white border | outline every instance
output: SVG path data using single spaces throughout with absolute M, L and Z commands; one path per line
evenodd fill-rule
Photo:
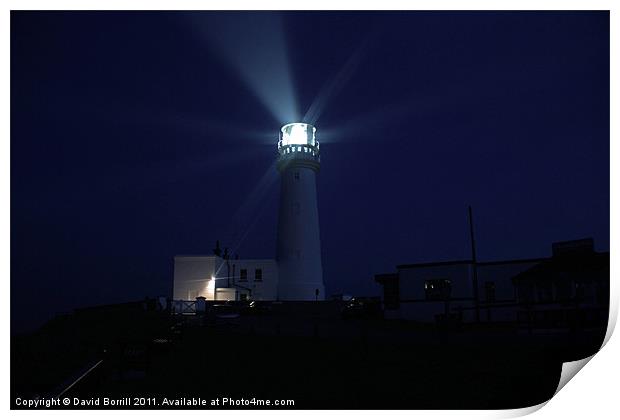
M 229 0 L 212 4 L 195 0 L 166 1 L 162 0 L 138 1 L 119 0 L 97 1 L 20 1 L 10 0 L 3 3 L 8 6 L 2 16 L 2 41 L 1 45 L 4 62 L 2 68 L 4 82 L 2 86 L 2 151 L 0 155 L 0 187 L 2 195 L 2 221 L 0 225 L 2 240 L 0 259 L 5 281 L 2 324 L 3 336 L 8 339 L 9 331 L 10 226 L 10 141 L 9 113 L 10 107 L 10 70 L 9 66 L 10 48 L 10 10 L 38 9 L 43 10 L 100 10 L 107 9 L 130 10 L 198 10 L 206 9 L 219 10 L 247 9 L 300 10 L 340 10 L 347 9 L 370 10 L 611 10 L 611 75 L 618 75 L 617 54 L 613 48 L 618 45 L 618 32 L 615 28 L 619 21 L 614 1 L 544 1 L 540 0 L 506 1 L 405 1 L 385 0 L 372 2 L 364 0 L 352 1 L 319 0 L 311 1 L 259 1 Z M 619 347 L 617 339 L 611 339 L 604 348 L 578 375 L 578 379 L 571 381 L 541 410 L 535 412 L 534 416 L 541 419 L 558 418 L 615 418 L 618 412 L 617 407 L 618 362 L 616 357 Z M 249 415 L 257 419 L 288 419 L 291 415 L 301 419 L 327 415 L 340 418 L 355 416 L 369 417 L 388 416 L 392 418 L 433 417 L 486 418 L 500 418 L 523 414 L 536 408 L 512 411 L 425 411 L 347 412 L 340 411 L 262 412 L 195 412 L 171 413 L 167 411 L 155 412 L 117 412 L 91 411 L 85 414 L 90 417 L 107 417 L 111 415 L 125 417 L 145 416 L 163 418 L 171 415 L 245 417 Z M 9 410 L 9 349 L 6 343 L 1 350 L 5 367 L 2 384 L 2 410 Z M 9 414 L 18 417 L 44 416 L 52 418 L 81 416 L 85 413 L 73 412 L 27 412 L 13 411 Z M 617 132 L 613 118 L 611 124 L 611 162 L 618 162 Z M 611 310 L 614 325 L 618 310 L 618 289 L 617 280 L 611 280 L 612 302 Z M 615 115 L 619 87 L 611 78 L 611 116 Z M 610 249 L 614 249 L 618 236 L 618 226 L 612 217 Z M 619 279 L 617 259 L 612 252 L 611 267 L 611 279 Z M 617 195 L 612 193 L 611 200 L 611 214 L 620 214 Z M 611 185 L 618 185 L 618 170 L 611 164 Z

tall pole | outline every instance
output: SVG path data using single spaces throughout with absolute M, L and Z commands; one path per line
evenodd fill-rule
M 475 241 L 473 221 L 472 210 L 471 206 L 468 206 L 469 221 L 470 227 L 471 250 L 472 254 L 473 283 L 473 287 L 475 306 L 475 319 L 478 324 L 480 322 L 479 299 L 479 292 L 477 270 L 477 262 Z
M 227 287 L 230 288 L 230 263 L 227 259 L 226 261 L 227 267 Z

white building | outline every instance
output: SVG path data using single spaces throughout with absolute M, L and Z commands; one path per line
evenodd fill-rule
M 324 300 L 325 294 L 323 280 L 316 184 L 316 175 L 320 168 L 320 157 L 319 142 L 315 139 L 316 128 L 308 124 L 296 123 L 282 126 L 278 148 L 279 155 L 277 165 L 281 178 L 281 186 L 277 246 L 277 257 L 280 279 L 278 293 L 280 300 Z
M 194 300 L 198 297 L 203 297 L 207 300 L 277 300 L 278 272 L 276 261 L 272 259 L 255 259 L 251 260 L 231 259 L 225 259 L 215 255 L 208 256 L 175 256 L 174 261 L 174 283 L 173 300 Z

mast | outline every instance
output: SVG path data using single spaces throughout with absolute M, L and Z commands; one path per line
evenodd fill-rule
M 478 281 L 476 249 L 474 231 L 472 210 L 471 206 L 468 206 L 468 210 L 470 230 L 470 235 L 472 259 L 472 276 L 474 297 L 475 307 L 475 320 L 478 324 L 480 321 L 479 294 L 479 288 Z

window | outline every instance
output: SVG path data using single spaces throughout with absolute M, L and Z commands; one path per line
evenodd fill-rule
M 451 292 L 451 283 L 449 279 L 433 279 L 425 281 L 425 291 L 427 300 L 445 300 L 450 298 Z
M 485 284 L 486 301 L 489 302 L 494 302 L 495 300 L 495 283 L 490 281 L 486 281 Z
M 534 287 L 532 282 L 528 280 L 522 279 L 516 284 L 517 295 L 519 303 L 525 304 L 534 302 Z
M 259 282 L 262 281 L 262 269 L 258 268 L 256 269 L 255 270 L 255 278 L 254 276 L 255 281 Z
M 538 296 L 538 302 L 547 302 L 552 301 L 553 297 L 552 292 L 552 282 L 547 279 L 539 281 L 535 285 Z
M 240 281 L 247 281 L 247 269 L 240 269 Z
M 584 299 L 586 294 L 585 292 L 585 288 L 583 282 L 577 281 L 575 281 L 575 298 L 578 300 L 582 300 Z
M 557 301 L 566 301 L 572 298 L 572 285 L 569 279 L 565 277 L 560 277 L 555 283 L 555 287 L 556 297 Z
M 297 170 L 294 174 L 294 178 L 295 180 L 299 180 L 300 178 L 300 174 Z

